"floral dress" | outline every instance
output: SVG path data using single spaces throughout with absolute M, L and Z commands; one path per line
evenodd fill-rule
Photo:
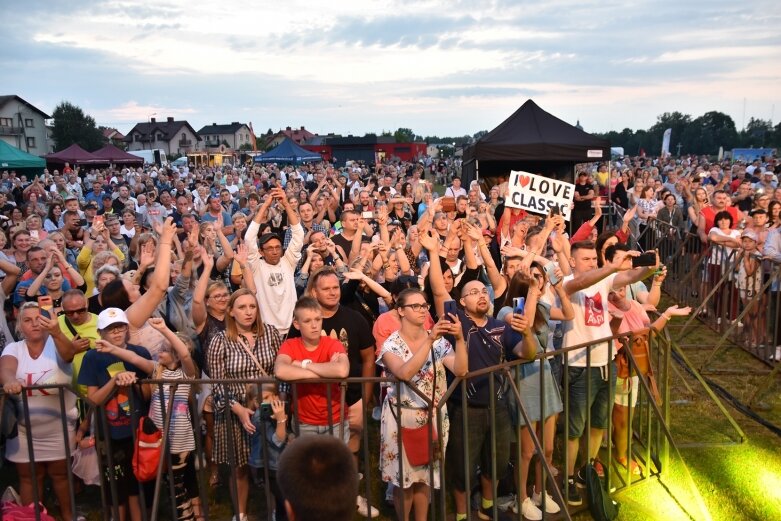
M 424 483 L 435 488 L 440 488 L 440 460 L 433 463 L 434 484 L 430 483 L 431 465 L 413 466 L 407 461 L 406 455 L 399 453 L 398 433 L 396 416 L 396 402 L 397 386 L 392 384 L 388 389 L 382 408 L 380 438 L 380 468 L 382 480 L 400 486 L 399 460 L 403 465 L 403 488 L 410 488 L 413 483 Z M 452 351 L 452 345 L 443 337 L 434 343 L 429 357 L 418 372 L 409 381 L 424 395 L 429 397 L 435 394 L 434 404 L 438 404 L 447 389 L 445 369 L 442 359 Z M 403 382 L 400 387 L 402 412 L 401 421 L 403 427 L 413 428 L 425 425 L 429 419 L 426 402 Z M 383 345 L 376 363 L 385 369 L 382 359 L 385 353 L 391 353 L 406 361 L 412 358 L 413 354 L 397 330 L 390 335 Z M 449 425 L 449 419 L 446 406 L 442 407 L 442 429 L 438 437 L 443 453 L 447 444 Z M 434 384 L 434 374 L 436 370 L 436 388 Z M 431 417 L 436 423 L 436 414 Z

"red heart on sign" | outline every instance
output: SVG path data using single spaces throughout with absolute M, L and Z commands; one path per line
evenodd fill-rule
M 531 180 L 528 176 L 522 175 L 520 175 L 519 178 L 520 183 L 522 187 L 526 187 L 530 182 Z

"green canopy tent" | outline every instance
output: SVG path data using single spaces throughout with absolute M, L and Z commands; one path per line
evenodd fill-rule
M 4 141 L 0 140 L 0 170 L 14 170 L 20 172 L 38 174 L 42 173 L 46 163 L 44 159 L 27 153 L 9 144 Z

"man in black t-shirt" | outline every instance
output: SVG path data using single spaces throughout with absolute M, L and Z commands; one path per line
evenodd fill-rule
M 328 266 L 312 275 L 311 286 L 311 293 L 321 306 L 323 315 L 322 334 L 338 339 L 345 347 L 350 365 L 349 377 L 373 377 L 375 369 L 374 339 L 371 328 L 366 320 L 356 311 L 340 305 L 341 295 L 340 281 L 335 271 Z M 357 460 L 362 436 L 365 408 L 369 408 L 373 384 L 365 383 L 363 392 L 367 399 L 366 404 L 362 398 L 360 384 L 349 384 L 346 393 L 346 401 L 348 418 L 350 429 L 350 439 L 348 445 Z M 300 332 L 292 325 L 288 337 L 295 338 L 300 336 Z M 367 507 L 365 498 L 358 496 L 358 506 L 364 509 Z M 377 517 L 379 513 L 376 508 L 370 507 L 371 517 Z

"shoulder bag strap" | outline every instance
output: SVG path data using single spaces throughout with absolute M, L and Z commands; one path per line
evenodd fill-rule
M 255 354 L 252 351 L 245 343 L 239 340 L 239 342 L 253 361 L 257 368 L 261 373 L 262 376 L 269 376 L 263 368 Z M 257 338 L 256 341 L 257 344 Z

